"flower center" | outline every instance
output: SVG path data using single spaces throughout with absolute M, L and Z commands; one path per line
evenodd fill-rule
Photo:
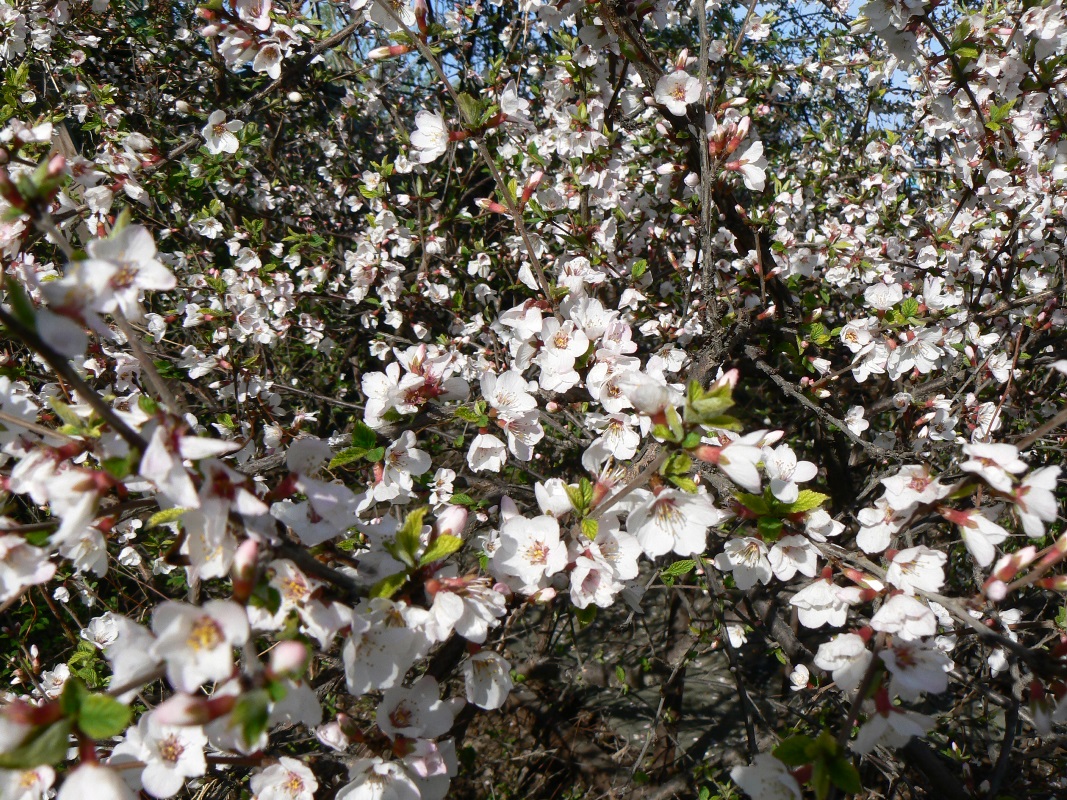
M 160 742 L 158 749 L 160 757 L 165 761 L 171 764 L 176 764 L 185 749 L 183 745 L 176 735 L 170 735 Z
M 212 617 L 204 615 L 198 618 L 193 625 L 186 642 L 189 647 L 195 651 L 214 649 L 220 645 L 224 639 L 220 626 Z
M 538 541 L 530 545 L 525 551 L 526 558 L 532 564 L 546 564 L 549 551 L 548 546 L 543 542 Z

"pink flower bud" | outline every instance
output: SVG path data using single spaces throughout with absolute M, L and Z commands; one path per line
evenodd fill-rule
M 235 554 L 232 570 L 233 574 L 233 591 L 234 599 L 243 604 L 250 597 L 255 585 L 258 548 L 258 541 L 250 537 L 240 544 Z
M 47 172 L 48 177 L 54 178 L 60 176 L 66 168 L 66 158 L 61 154 L 57 153 L 52 157 L 48 163 Z
M 993 602 L 1001 602 L 1007 595 L 1007 584 L 999 580 L 989 580 L 984 587 L 984 592 L 987 598 Z
M 450 505 L 437 515 L 437 522 L 436 527 L 438 535 L 443 535 L 462 536 L 465 529 L 468 517 L 468 511 L 464 506 Z
M 304 673 L 309 661 L 309 653 L 306 645 L 299 641 L 291 640 L 281 642 L 271 649 L 270 654 L 269 671 L 273 676 L 300 677 Z
M 204 698 L 181 694 L 177 694 L 157 706 L 153 713 L 153 718 L 160 723 L 165 725 L 188 726 L 205 724 L 212 719 L 208 705 L 210 701 Z
M 400 56 L 412 52 L 412 47 L 408 45 L 398 45 L 384 46 L 372 49 L 368 54 L 368 58 L 372 60 L 381 60 Z

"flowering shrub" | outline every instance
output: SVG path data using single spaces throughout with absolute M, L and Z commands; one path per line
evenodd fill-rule
M 948 4 L 636 3 L 214 0 L 206 5 L 125 0 L 0 0 L 0 251 L 0 600 L 6 691 L 0 704 L 0 795 L 4 798 L 254 797 L 260 800 L 573 796 L 1054 796 L 1063 791 L 1064 755 L 1047 743 L 1067 717 L 1067 551 L 1060 458 L 1067 434 L 1067 318 L 1063 309 L 1067 190 L 1067 10 L 1057 1 Z M 637 699 L 643 730 L 619 733 L 592 695 Z M 731 699 L 701 704 L 701 670 L 724 677 Z M 624 642 L 609 653 L 597 638 L 622 629 Z

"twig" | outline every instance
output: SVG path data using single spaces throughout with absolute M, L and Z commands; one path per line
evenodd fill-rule
M 749 758 L 753 760 L 759 751 L 755 728 L 750 711 L 750 706 L 755 707 L 745 687 L 737 654 L 730 640 L 721 604 L 725 593 L 723 587 L 702 556 L 696 555 L 695 559 L 703 571 L 707 592 L 712 601 L 720 628 L 720 640 L 727 655 L 730 673 L 733 677 L 738 695 L 738 701 L 744 717 Z
M 1010 762 L 1015 737 L 1018 731 L 1020 716 L 1020 703 L 1016 699 L 1007 710 L 1005 716 L 1005 730 L 1004 737 L 994 770 L 989 780 L 989 789 L 986 795 L 987 800 L 995 800 L 1004 781 Z
M 888 457 L 889 452 L 884 449 L 866 441 L 851 431 L 845 422 L 835 417 L 820 406 L 812 401 L 783 377 L 771 366 L 763 360 L 761 351 L 753 345 L 747 345 L 744 350 L 745 354 L 754 361 L 757 367 L 771 378 L 774 383 L 786 394 L 795 399 L 826 422 L 835 426 L 852 441 L 859 446 L 870 456 L 879 460 Z
M 147 447 L 147 441 L 119 417 L 113 408 L 77 374 L 66 358 L 45 341 L 35 332 L 25 327 L 13 316 L 0 307 L 0 322 L 28 347 L 40 355 L 46 361 L 56 374 L 63 378 L 131 448 L 143 452 Z
M 589 517 L 593 519 L 599 519 L 605 512 L 627 496 L 636 489 L 644 485 L 648 480 L 662 465 L 666 461 L 667 452 L 662 449 L 649 465 L 624 487 L 595 508 Z

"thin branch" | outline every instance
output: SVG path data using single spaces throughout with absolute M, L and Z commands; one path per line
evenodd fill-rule
M 147 448 L 147 441 L 119 417 L 115 411 L 71 366 L 68 359 L 48 344 L 35 332 L 25 327 L 13 316 L 0 307 L 0 322 L 28 347 L 40 355 L 44 359 L 57 375 L 63 378 L 130 447 L 141 452 Z

